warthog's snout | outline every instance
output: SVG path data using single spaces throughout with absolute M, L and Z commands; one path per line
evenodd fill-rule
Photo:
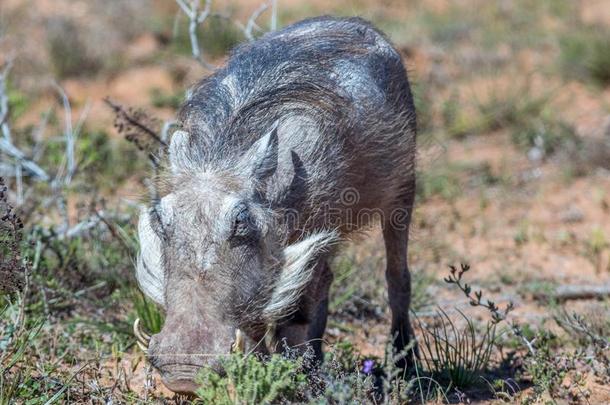
M 146 345 L 145 350 L 150 363 L 159 371 L 164 385 L 173 392 L 189 394 L 194 393 L 197 388 L 196 378 L 199 371 L 204 367 L 208 367 L 221 374 L 222 370 L 220 359 L 231 352 L 236 333 L 234 328 L 221 325 L 212 325 L 204 327 L 190 323 L 177 323 L 170 320 L 158 334 L 149 337 L 139 329 L 139 322 L 133 325 L 141 347 Z
M 201 367 L 187 365 L 171 364 L 159 370 L 163 384 L 171 391 L 182 394 L 194 394 L 198 387 L 196 381 L 196 377 Z

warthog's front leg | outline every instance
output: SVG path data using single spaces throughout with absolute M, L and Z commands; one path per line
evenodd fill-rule
M 306 291 L 299 308 L 292 317 L 278 325 L 275 332 L 275 338 L 276 350 L 283 350 L 287 348 L 295 349 L 300 353 L 304 353 L 307 349 L 309 345 L 312 349 L 317 362 L 323 360 L 322 351 L 322 340 L 326 326 L 328 309 L 329 291 L 333 276 L 329 266 L 323 259 L 318 264 L 315 271 L 314 281 Z

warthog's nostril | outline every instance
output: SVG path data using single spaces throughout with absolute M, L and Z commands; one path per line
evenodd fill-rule
M 147 355 L 149 345 L 151 338 L 147 333 L 141 330 L 140 319 L 136 318 L 133 325 L 133 331 L 136 338 L 136 342 L 142 351 Z

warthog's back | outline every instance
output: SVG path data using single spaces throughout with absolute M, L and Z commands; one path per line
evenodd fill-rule
M 275 121 L 279 120 L 279 163 L 277 172 L 269 183 L 269 198 L 274 209 L 293 208 L 299 213 L 299 226 L 309 229 L 332 226 L 347 230 L 361 209 L 378 208 L 386 212 L 395 206 L 396 200 L 413 191 L 415 144 L 415 113 L 406 73 L 399 55 L 383 35 L 369 24 L 359 19 L 337 19 L 324 17 L 304 21 L 279 31 L 268 34 L 254 43 L 241 46 L 233 53 L 226 66 L 200 83 L 182 108 L 180 117 L 184 127 L 191 134 L 189 159 L 199 164 L 202 170 L 228 168 L 258 139 L 267 132 Z

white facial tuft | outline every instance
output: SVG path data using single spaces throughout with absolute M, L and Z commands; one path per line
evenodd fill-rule
M 274 288 L 271 299 L 264 311 L 265 317 L 271 322 L 275 321 L 291 313 L 300 299 L 305 289 L 311 280 L 316 265 L 318 261 L 324 253 L 330 246 L 338 242 L 339 238 L 338 233 L 334 231 L 319 232 L 291 245 L 284 249 L 284 255 L 285 263 L 279 278 Z
M 164 272 L 162 264 L 161 247 L 161 240 L 151 227 L 149 214 L 147 208 L 142 208 L 140 212 L 138 228 L 138 233 L 140 245 L 140 250 L 137 261 L 136 276 L 140 288 L 144 294 L 160 305 L 164 306 Z

